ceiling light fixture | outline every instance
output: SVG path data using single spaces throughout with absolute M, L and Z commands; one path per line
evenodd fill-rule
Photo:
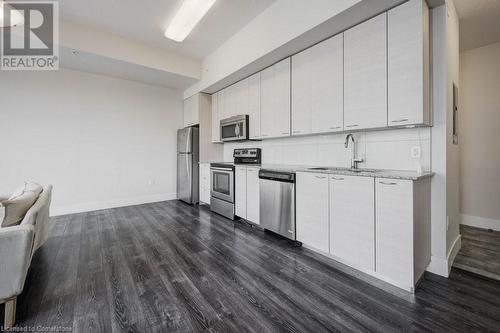
M 165 32 L 165 37 L 181 43 L 190 33 L 197 24 L 214 4 L 217 0 L 185 0 L 173 18 Z
M 20 25 L 24 24 L 24 16 L 19 11 L 15 9 L 11 6 L 3 1 L 0 1 L 0 28 L 1 28 Z M 3 14 L 7 12 L 10 12 L 10 21 L 8 25 L 7 26 L 7 22 L 4 22 L 5 14 Z

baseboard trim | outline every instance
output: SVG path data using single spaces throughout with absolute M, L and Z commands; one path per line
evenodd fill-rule
M 448 276 L 451 271 L 452 266 L 455 259 L 461 247 L 461 235 L 459 234 L 455 240 L 448 254 L 447 258 L 448 272 Z
M 493 219 L 476 216 L 461 214 L 461 224 L 485 229 L 491 229 L 496 231 L 500 231 L 500 220 Z
M 107 209 L 128 206 L 150 203 L 155 202 L 171 200 L 176 199 L 176 193 L 168 193 L 166 194 L 162 194 L 148 195 L 129 198 L 125 198 L 105 201 L 99 202 L 90 202 L 71 205 L 61 206 L 55 206 L 51 207 L 50 214 L 52 216 L 57 216 L 78 213 Z

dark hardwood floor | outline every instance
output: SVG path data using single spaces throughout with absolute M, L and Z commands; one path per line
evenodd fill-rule
M 496 231 L 461 225 L 462 246 L 454 262 L 454 267 L 455 267 L 482 275 L 500 281 L 500 232 Z
M 163 202 L 52 218 L 52 236 L 34 256 L 23 293 L 18 298 L 17 326 L 22 327 L 66 327 L 78 332 L 326 332 L 370 331 L 379 332 L 437 332 L 500 331 L 500 283 L 453 268 L 450 280 L 426 273 L 415 295 L 402 295 L 379 288 L 347 273 L 345 267 L 325 257 L 240 222 L 234 223 L 210 212 L 205 208 L 192 207 L 176 201 Z

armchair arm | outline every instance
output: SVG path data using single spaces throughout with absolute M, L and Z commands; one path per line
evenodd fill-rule
M 0 300 L 7 299 L 16 296 L 22 292 L 26 276 L 31 260 L 31 256 L 33 244 L 34 230 L 33 226 L 29 225 L 20 225 L 0 229 Z

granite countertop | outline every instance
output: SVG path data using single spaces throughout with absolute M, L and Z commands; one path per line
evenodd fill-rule
M 349 168 L 335 167 L 322 167 L 302 165 L 272 164 L 263 164 L 259 165 L 251 164 L 236 164 L 229 162 L 221 162 L 219 163 L 229 164 L 237 166 L 257 167 L 263 169 L 287 172 L 303 172 L 314 173 L 331 174 L 382 178 L 409 180 L 416 181 L 425 178 L 434 176 L 434 172 L 423 172 L 421 173 L 414 171 L 379 169 L 367 169 L 361 168 L 355 171 Z

